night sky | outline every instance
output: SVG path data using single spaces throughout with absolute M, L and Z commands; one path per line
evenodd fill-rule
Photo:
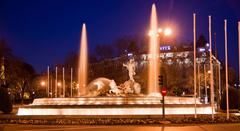
M 230 58 L 230 66 L 234 66 L 237 70 L 238 63 L 237 47 L 237 21 L 240 20 L 240 0 L 0 0 L 0 38 L 6 39 L 8 43 L 13 50 L 14 54 L 22 58 L 27 62 L 33 65 L 36 70 L 40 72 L 46 69 L 48 65 L 62 62 L 67 54 L 73 52 L 78 52 L 79 48 L 80 34 L 82 23 L 86 22 L 88 33 L 89 48 L 92 52 L 96 44 L 111 44 L 118 38 L 131 35 L 143 36 L 147 35 L 149 26 L 151 7 L 152 3 L 156 3 L 159 25 L 164 26 L 168 25 L 174 27 L 173 31 L 176 36 L 177 42 L 193 42 L 192 31 L 192 13 L 197 12 L 197 32 L 199 36 L 202 32 L 208 40 L 208 15 L 212 15 L 212 31 L 217 33 L 217 44 L 220 60 L 224 63 L 224 32 L 223 23 L 225 18 L 228 19 L 228 34 Z

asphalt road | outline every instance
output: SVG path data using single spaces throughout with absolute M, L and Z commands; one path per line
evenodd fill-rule
M 74 126 L 76 125 L 70 126 L 61 126 L 55 125 L 51 126 L 45 125 L 0 125 L 0 131 L 240 131 L 240 123 L 238 124 L 222 124 L 206 125 L 202 125 L 192 126 L 194 125 L 188 126 Z

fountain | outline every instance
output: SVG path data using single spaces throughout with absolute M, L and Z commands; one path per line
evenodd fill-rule
M 148 93 L 151 95 L 155 95 L 159 92 L 158 88 L 158 84 L 159 66 L 158 56 L 159 52 L 159 45 L 157 33 L 158 29 L 157 20 L 157 13 L 155 4 L 153 4 L 152 7 L 151 17 L 150 26 L 150 33 L 151 31 L 150 40 L 149 46 L 150 44 L 149 51 L 150 58 L 149 60 L 148 83 Z
M 136 63 L 134 59 L 130 59 L 127 63 L 123 63 L 123 67 L 127 67 L 129 78 L 130 79 L 119 85 L 116 84 L 115 81 L 110 79 L 101 77 L 96 79 L 92 81 L 87 85 L 87 35 L 86 26 L 84 23 L 82 28 L 81 47 L 79 55 L 79 67 L 78 74 L 79 90 L 78 97 L 74 98 L 44 98 L 34 99 L 33 103 L 29 105 L 24 107 L 20 107 L 18 111 L 18 115 L 158 115 L 162 114 L 162 106 L 161 101 L 162 97 L 159 92 L 158 87 L 158 82 L 157 77 L 159 73 L 159 63 L 158 59 L 159 51 L 159 47 L 157 37 L 157 19 L 156 8 L 154 3 L 152 7 L 151 24 L 151 30 L 153 35 L 151 35 L 150 42 L 149 54 L 150 54 L 148 78 L 148 94 L 141 94 L 141 85 L 134 79 Z M 181 97 L 165 96 L 165 114 L 195 114 L 194 106 L 195 102 L 193 97 Z M 198 98 L 197 105 L 197 113 L 202 114 L 211 114 L 211 106 L 200 103 Z
M 78 84 L 79 82 L 78 96 L 82 96 L 86 94 L 87 77 L 88 69 L 87 70 L 88 64 L 88 53 L 87 48 L 88 50 L 87 43 L 87 35 L 86 26 L 87 25 L 83 24 L 82 29 L 82 33 L 80 46 L 79 59 L 78 68 L 79 66 L 78 71 Z

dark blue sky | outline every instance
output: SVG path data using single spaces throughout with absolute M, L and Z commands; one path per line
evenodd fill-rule
M 220 59 L 224 61 L 224 43 L 223 20 L 228 18 L 230 65 L 237 68 L 237 21 L 240 20 L 240 8 L 237 7 L 240 5 L 240 0 L 0 0 L 0 38 L 6 39 L 11 48 L 13 48 L 14 54 L 22 58 L 26 61 L 34 66 L 37 71 L 42 71 L 49 65 L 62 62 L 67 54 L 71 52 L 77 52 L 79 47 L 79 43 L 81 27 L 84 21 L 87 25 L 89 46 L 92 51 L 97 44 L 108 44 L 120 37 L 128 35 L 135 35 L 142 36 L 147 34 L 152 3 L 156 3 L 159 25 L 165 25 L 166 23 L 175 27 L 174 31 L 177 42 L 192 42 L 192 13 L 197 12 L 197 34 L 204 33 L 208 40 L 208 15 L 212 15 L 213 31 L 217 33 L 217 43 Z

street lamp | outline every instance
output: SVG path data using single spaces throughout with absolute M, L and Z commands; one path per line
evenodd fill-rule
M 154 35 L 157 35 L 155 36 L 159 37 L 159 35 L 163 33 L 165 37 L 166 36 L 170 36 L 172 33 L 172 29 L 168 27 L 164 29 L 160 28 L 157 30 L 157 32 L 152 31 L 154 30 L 150 30 L 148 34 L 150 37 Z
M 57 84 L 58 87 L 61 87 L 61 83 L 59 81 Z
M 41 81 L 40 85 L 41 83 L 41 87 L 42 85 L 43 87 L 47 84 L 46 83 L 45 81 Z
M 46 85 L 46 82 L 45 81 L 42 81 L 40 83 L 41 86 L 42 86 L 42 88 L 45 88 Z M 33 92 L 33 95 L 34 95 L 34 92 Z M 46 94 L 46 96 L 49 94 Z M 46 93 L 48 93 L 46 92 Z
M 167 36 L 171 35 L 172 33 L 172 32 L 171 28 L 166 28 L 164 31 L 164 35 Z
M 208 74 L 211 74 L 211 70 L 208 70 Z

